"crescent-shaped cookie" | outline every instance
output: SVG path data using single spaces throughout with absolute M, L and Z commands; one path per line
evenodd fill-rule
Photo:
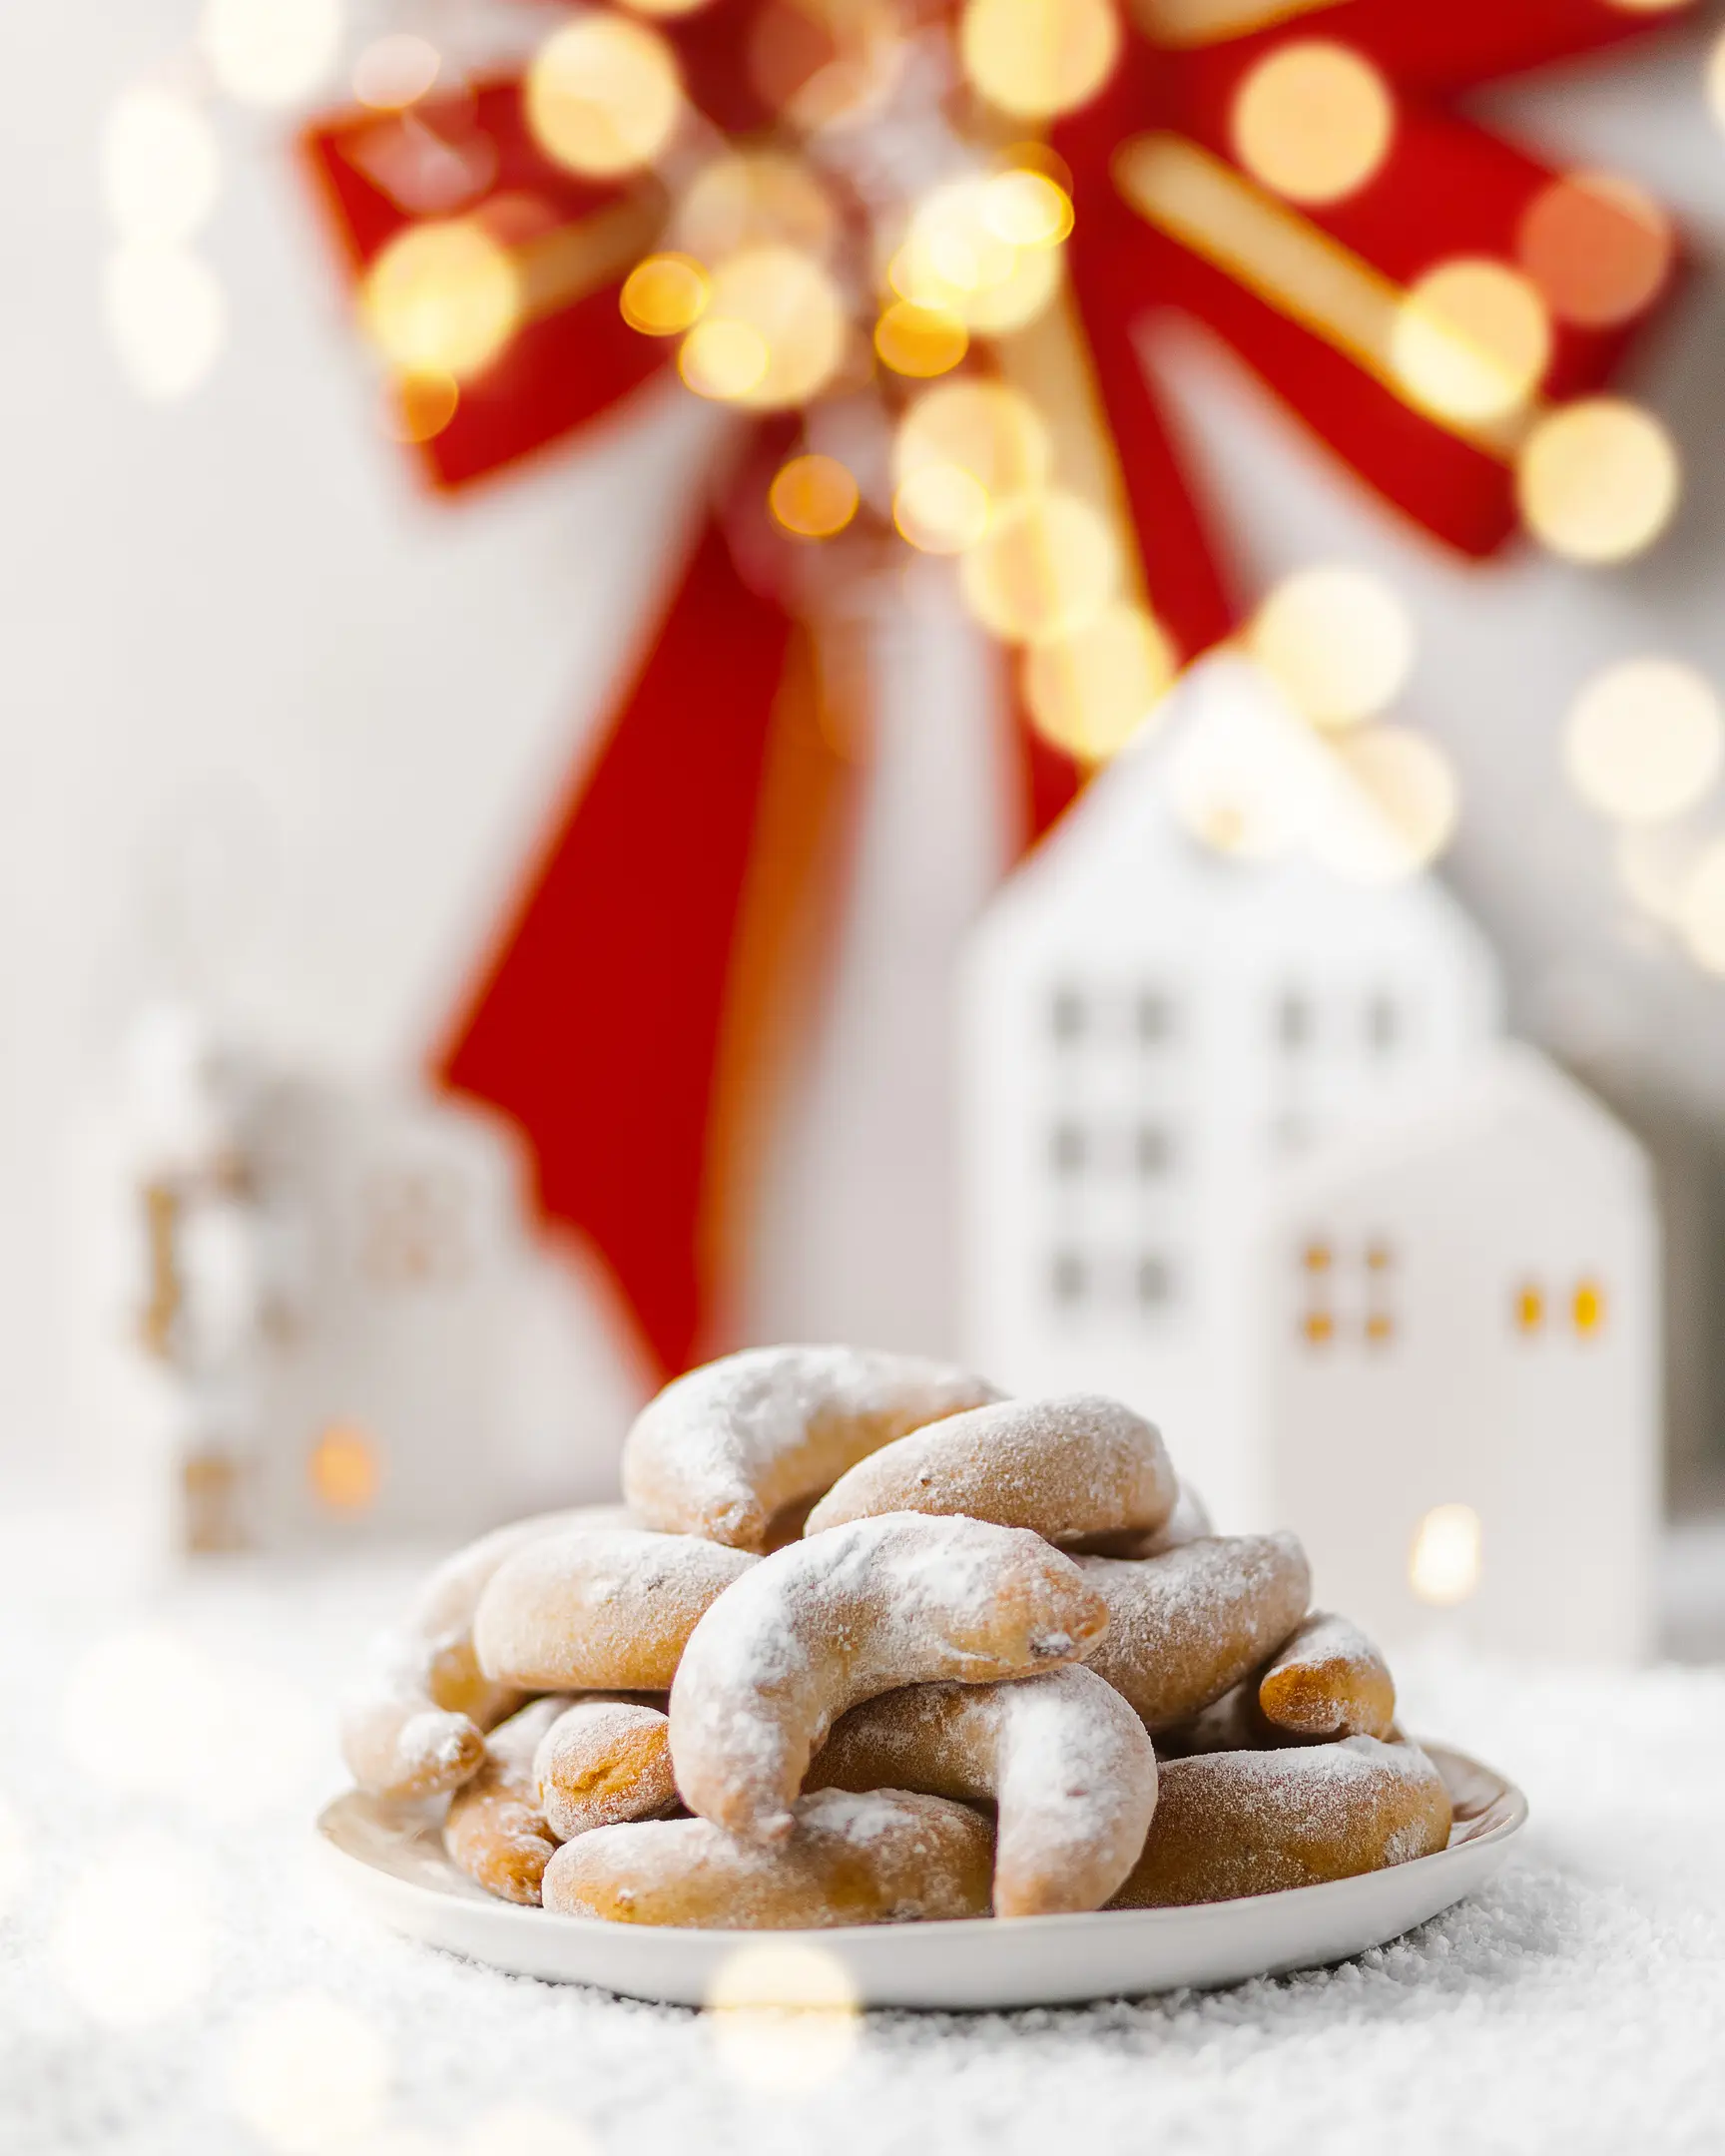
M 559 1843 L 604 1826 L 657 1818 L 676 1808 L 677 1796 L 670 1760 L 668 1719 L 661 1706 L 649 1701 L 598 1695 L 568 1703 L 545 1731 L 533 1759 L 533 1776 L 540 1812 Z
M 625 1497 L 644 1523 L 758 1552 L 768 1544 L 776 1514 L 817 1496 L 864 1455 L 926 1423 L 999 1397 L 994 1388 L 956 1367 L 918 1357 L 880 1351 L 817 1346 L 752 1348 L 702 1366 L 671 1383 L 639 1414 L 624 1443 L 622 1468 Z
M 358 1786 L 372 1796 L 395 1801 L 429 1799 L 456 1788 L 477 1772 L 485 1756 L 484 1733 L 521 1703 L 520 1689 L 485 1677 L 475 1659 L 472 1635 L 474 1615 L 485 1586 L 514 1553 L 538 1540 L 576 1528 L 619 1524 L 630 1517 L 622 1505 L 594 1505 L 531 1517 L 500 1528 L 451 1555 L 427 1577 L 402 1620 L 371 1642 L 361 1678 L 342 1704 L 340 1747 Z
M 537 1747 L 566 1704 L 558 1698 L 533 1702 L 496 1727 L 486 1740 L 485 1759 L 473 1779 L 452 1797 L 443 1828 L 444 1847 L 453 1864 L 491 1893 L 517 1903 L 538 1904 L 542 1875 L 556 1845 L 539 1805 L 534 1759 Z
M 479 1667 L 491 1681 L 525 1690 L 613 1690 L 655 1692 L 668 1689 L 695 1624 L 721 1593 L 761 1561 L 748 1553 L 694 1537 L 627 1528 L 579 1531 L 535 1540 L 501 1564 L 480 1597 L 472 1628 Z
M 1100 1594 L 1110 1613 L 1106 1637 L 1085 1660 L 1129 1701 L 1153 1735 L 1186 1721 L 1237 1684 L 1285 1643 L 1302 1620 L 1310 1594 L 1310 1572 L 1301 1544 L 1291 1533 L 1201 1538 L 1152 1558 L 1137 1560 L 1081 1555 L 1074 1559 L 1087 1583 Z
M 1083 1666 L 1071 1666 L 1011 1683 L 923 1685 L 884 1694 L 845 1713 L 813 1763 L 808 1787 L 860 1791 L 894 1787 L 996 1807 L 993 1911 L 1000 1918 L 1098 1909 L 1120 1887 L 1140 1854 L 1156 1803 L 1158 1769 L 1152 1744 L 1136 1715 L 1116 1691 Z
M 1070 1560 L 1035 1534 L 967 1519 L 905 1513 L 858 1521 L 788 1546 L 759 1562 L 711 1606 L 690 1639 L 670 1693 L 671 1744 L 679 1790 L 690 1810 L 748 1840 L 773 1841 L 791 1832 L 792 1808 L 814 1754 L 839 1715 L 866 1698 L 910 1684 L 945 1680 L 978 1683 L 1032 1674 L 1085 1656 L 1106 1626 L 1105 1604 Z
M 809 1536 L 858 1518 L 902 1511 L 963 1515 L 1036 1532 L 1059 1544 L 1097 1535 L 1155 1531 L 1168 1520 L 1177 1499 L 1177 1482 L 1157 1427 L 1117 1400 L 1093 1393 L 1050 1398 L 1003 1400 L 945 1417 L 874 1451 L 842 1477 L 811 1512 L 804 1532 Z
M 1418 1748 L 1357 1737 L 1337 1744 L 1263 1752 L 1217 1752 L 1163 1763 L 1158 1804 L 1142 1856 L 1110 1907 L 1147 1908 L 1231 1899 L 1350 1877 L 1431 1854 L 1445 1847 L 1451 1823 L 1451 1804 L 1439 1774 Z
M 894 1790 L 860 1795 L 826 1790 L 799 1801 L 792 1832 L 771 1850 L 740 1841 L 701 1818 L 602 1828 L 564 1845 L 551 1860 L 543 1881 L 544 1905 L 558 1913 L 642 1924 L 737 1929 L 815 1928 L 867 1923 L 949 1920 L 988 1914 L 993 1835 L 984 1819 L 959 1804 Z

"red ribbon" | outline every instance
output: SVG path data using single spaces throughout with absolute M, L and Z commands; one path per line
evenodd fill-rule
M 708 515 L 598 747 L 569 788 L 437 1061 L 443 1079 L 514 1117 L 534 1145 L 545 1212 L 587 1234 L 614 1272 L 654 1365 L 671 1373 L 719 1343 L 746 1117 L 759 1119 L 762 1028 L 784 1001 L 788 938 L 810 906 L 811 868 L 854 766 L 855 718 L 838 725 L 774 555 L 737 538 L 796 429 L 774 419 L 726 500 Z M 1146 131 L 1185 138 L 1231 166 L 1228 117 L 1242 74 L 1280 44 L 1317 37 L 1349 44 L 1375 62 L 1397 91 L 1398 126 L 1384 167 L 1355 196 L 1305 216 L 1342 248 L 1400 286 L 1455 255 L 1513 259 L 1519 221 L 1550 173 L 1451 109 L 1460 91 L 1644 34 L 1647 20 L 1600 0 L 1460 0 L 1426 9 L 1398 0 L 1342 0 L 1220 44 L 1177 50 L 1134 37 L 1107 90 L 1054 135 L 1074 178 L 1069 276 L 1155 614 L 1186 658 L 1228 634 L 1237 611 L 1170 423 L 1143 369 L 1134 332 L 1159 311 L 1206 322 L 1339 457 L 1397 509 L 1467 554 L 1487 555 L 1515 528 L 1513 477 L 1505 462 L 1420 414 L 1323 336 L 1138 218 L 1114 186 L 1118 146 Z M 331 225 L 355 275 L 418 216 L 500 208 L 553 228 L 577 224 L 619 200 L 546 161 L 524 125 L 516 79 L 397 118 L 344 114 L 310 129 L 304 147 Z M 523 327 L 420 453 L 431 484 L 453 492 L 579 433 L 662 367 L 666 347 L 631 331 L 618 312 L 620 275 Z M 720 0 L 670 24 L 692 99 L 722 128 L 745 134 L 768 123 L 743 63 L 758 0 Z M 1014 716 L 1026 844 L 1067 805 L 1079 775 Z M 1545 393 L 1568 398 L 1608 379 L 1631 331 L 1558 327 Z

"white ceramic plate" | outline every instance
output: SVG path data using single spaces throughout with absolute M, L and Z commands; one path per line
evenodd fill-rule
M 1373 1874 L 1256 1897 L 1184 1908 L 894 1926 L 848 1926 L 801 1934 L 841 1961 L 864 2005 L 956 2009 L 1000 2009 L 1231 1983 L 1259 1975 L 1333 1963 L 1390 1940 L 1453 1904 L 1495 1873 L 1528 1813 L 1522 1794 L 1500 1776 L 1457 1752 L 1427 1744 L 1451 1794 L 1456 1820 L 1445 1851 Z M 350 1793 L 326 1806 L 317 1823 L 320 1845 L 346 1890 L 396 1932 L 518 1975 L 594 1984 L 628 1996 L 689 2006 L 706 2003 L 716 1971 L 741 1947 L 764 1934 L 627 1925 L 559 1915 L 497 1901 L 455 1870 L 444 1857 L 436 1824 Z

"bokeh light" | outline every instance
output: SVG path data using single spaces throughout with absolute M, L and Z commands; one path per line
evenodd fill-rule
M 1482 1523 L 1475 1509 L 1463 1503 L 1444 1503 L 1431 1509 L 1418 1524 L 1409 1554 L 1409 1581 L 1418 1599 L 1435 1606 L 1454 1606 L 1469 1598 L 1477 1587 L 1481 1570 Z
M 1255 708 L 1242 706 L 1221 715 L 1220 723 L 1182 731 L 1174 740 L 1168 768 L 1168 797 L 1176 819 L 1195 840 L 1214 851 L 1240 859 L 1261 860 L 1284 854 L 1301 838 L 1310 817 L 1314 751 L 1310 735 L 1293 721 L 1265 726 Z
M 406 444 L 418 444 L 431 440 L 449 425 L 459 406 L 459 385 L 452 375 L 437 369 L 421 369 L 399 376 L 390 383 L 384 406 L 384 427 L 391 437 Z
M 899 483 L 893 495 L 893 521 L 903 538 L 923 552 L 955 555 L 975 543 L 986 530 L 991 513 L 989 494 L 973 474 L 956 465 L 942 464 L 912 472 Z
M 997 511 L 983 534 L 960 558 L 960 588 L 968 608 L 983 625 L 1006 642 L 1034 644 L 1069 636 L 1098 617 L 1117 593 L 1121 568 L 1119 546 L 1106 520 L 1090 503 L 1071 493 L 1056 489 L 1014 500 Z
M 1567 775 L 1582 798 L 1600 812 L 1626 822 L 1658 821 L 1692 807 L 1713 786 L 1725 755 L 1725 724 L 1716 692 L 1702 675 L 1678 661 L 1644 657 L 1611 666 L 1584 686 L 1570 713 L 1563 745 Z
M 168 245 L 187 239 L 208 220 L 217 200 L 221 174 L 220 152 L 213 129 L 202 113 L 186 99 L 162 88 L 136 87 L 121 94 L 110 111 L 102 142 L 102 180 L 107 207 L 119 230 L 130 240 Z
M 0 1923 L 4 1920 L 22 1896 L 30 1874 L 29 1840 L 20 1816 L 10 1803 L 0 1797 Z
M 1665 824 L 1625 824 L 1616 834 L 1613 851 L 1614 865 L 1619 884 L 1636 908 L 1649 919 L 1668 927 L 1680 925 L 1686 891 L 1700 850 L 1694 834 Z
M 1174 678 L 1177 660 L 1165 634 L 1144 608 L 1116 602 L 1077 631 L 1028 649 L 1022 661 L 1023 696 L 1032 722 L 1045 739 L 1084 763 L 1100 764 L 1115 756 L 1140 730 Z
M 388 2051 L 380 2032 L 359 2012 L 321 1991 L 301 1989 L 254 2012 L 239 2030 L 228 2065 L 227 2086 L 232 2107 L 265 2145 L 287 2156 L 308 2156 L 375 2127 L 381 2118 L 391 2078 Z
M 861 2000 L 856 1986 L 839 1957 L 817 1944 L 786 1938 L 763 1938 L 736 1949 L 717 1968 L 708 1993 L 708 2026 L 720 2064 L 731 2076 L 749 2087 L 790 2092 L 815 2088 L 845 2069 L 862 2034 Z
M 540 46 L 527 71 L 523 106 L 527 123 L 541 149 L 554 162 L 586 178 L 613 178 L 649 165 L 667 146 L 684 112 L 680 73 L 670 45 L 657 32 L 638 22 L 594 10 L 565 23 Z
M 950 371 L 966 356 L 969 339 L 963 318 L 949 309 L 901 299 L 890 302 L 882 311 L 875 325 L 873 344 L 882 362 L 895 372 L 912 379 L 928 379 Z
M 1543 375 L 1551 356 L 1551 328 L 1545 304 L 1530 278 L 1504 265 L 1482 257 L 1450 261 L 1419 277 L 1399 305 L 1391 339 L 1391 360 L 1401 385 L 1414 401 L 1441 417 L 1466 422 L 1494 418 L 1525 404 Z
M 830 538 L 845 528 L 855 516 L 860 497 L 857 481 L 847 465 L 832 456 L 817 453 L 798 456 L 788 461 L 775 476 L 769 492 L 769 507 L 778 524 L 795 536 L 812 539 Z
M 394 366 L 405 372 L 441 372 L 463 382 L 484 370 L 502 350 L 520 322 L 523 298 L 521 277 L 507 251 L 474 219 L 428 221 L 405 228 L 380 251 L 367 269 L 360 295 L 361 319 L 373 343 Z
M 1520 511 L 1530 530 L 1554 553 L 1577 562 L 1601 565 L 1625 560 L 1649 546 L 1669 524 L 1680 494 L 1680 469 L 1675 448 L 1661 424 L 1642 408 L 1618 398 L 1596 397 L 1561 406 L 1533 426 L 1516 462 Z
M 686 255 L 661 254 L 647 257 L 632 270 L 621 288 L 620 307 L 626 321 L 642 333 L 659 336 L 684 333 L 702 315 L 710 295 L 711 282 L 702 265 Z
M 349 1419 L 328 1423 L 319 1433 L 305 1462 L 309 1492 L 321 1508 L 335 1514 L 357 1514 L 368 1510 L 375 1500 L 382 1480 L 382 1459 L 377 1441 L 365 1428 Z
M 212 1894 L 204 1869 L 193 1853 L 157 1832 L 128 1828 L 110 1838 L 88 1865 L 76 1874 L 51 1924 L 47 1962 L 62 1985 L 92 2019 L 115 2028 L 141 2027 L 171 2018 L 199 2002 L 215 1971 L 216 1943 Z
M 987 229 L 1000 239 L 1017 249 L 1052 248 L 1063 242 L 1073 229 L 1074 213 L 1069 194 L 1052 176 L 1034 169 L 1014 167 L 990 177 L 981 190 L 980 217 Z
M 200 34 L 202 46 L 216 81 L 225 93 L 242 102 L 265 107 L 289 107 L 317 90 L 330 75 L 340 48 L 342 29 L 340 0 L 206 0 Z
M 1394 139 L 1396 115 L 1392 92 L 1379 70 L 1353 47 L 1313 38 L 1282 45 L 1253 67 L 1237 89 L 1231 117 L 1232 143 L 1240 163 L 1265 186 L 1293 202 L 1315 206 L 1337 203 L 1368 185 L 1382 167 Z
M 1280 583 L 1259 607 L 1247 631 L 1247 644 L 1253 655 L 1305 717 L 1324 727 L 1347 726 L 1387 710 L 1404 691 L 1415 656 L 1415 628 L 1406 606 L 1389 582 L 1371 572 L 1342 565 L 1325 565 L 1297 572 Z
M 356 101 L 379 111 L 402 111 L 422 98 L 436 82 L 441 61 L 436 47 L 423 37 L 404 32 L 387 34 L 371 41 L 357 54 L 352 73 L 352 87 Z
M 1098 92 L 1114 68 L 1121 45 L 1120 22 L 1111 0 L 966 0 L 960 24 L 960 56 L 966 77 L 982 97 L 1002 111 L 1022 119 L 1047 120 L 1079 108 Z
M 710 266 L 734 254 L 770 245 L 782 245 L 819 258 L 829 254 L 838 231 L 838 213 L 831 198 L 806 164 L 781 152 L 759 151 L 717 157 L 699 172 L 679 200 L 672 229 L 679 249 Z
M 1678 911 L 1678 924 L 1688 953 L 1703 970 L 1725 976 L 1725 840 L 1714 840 L 1700 851 L 1685 882 Z
M 888 266 L 889 282 L 902 299 L 924 308 L 958 317 L 968 330 L 997 335 L 1025 326 L 1046 307 L 1061 278 L 1059 245 L 1070 225 L 1070 206 L 1062 190 L 1035 173 L 1017 172 L 947 183 L 927 193 L 916 203 L 903 241 Z M 1023 242 L 1008 237 L 1009 226 L 1036 234 Z M 1020 181 L 1035 189 L 1034 195 L 1017 191 Z
M 747 251 L 717 266 L 706 310 L 683 342 L 679 362 L 684 381 L 700 395 L 758 410 L 791 407 L 813 398 L 833 376 L 844 354 L 848 321 L 834 281 L 818 262 L 793 248 L 774 246 Z
M 1607 173 L 1581 172 L 1552 181 L 1535 197 L 1521 220 L 1517 237 L 1518 260 L 1558 318 L 1588 328 L 1611 327 L 1645 310 L 1667 281 L 1676 247 L 1670 222 L 1656 200 L 1635 182 Z
M 152 400 L 169 401 L 189 394 L 207 377 L 220 355 L 227 331 L 227 309 L 222 287 L 213 270 L 198 257 L 176 246 L 134 245 L 121 248 L 107 263 L 103 293 L 108 329 L 123 370 L 138 393 Z
M 459 2156 L 598 2156 L 598 2145 L 593 2136 L 575 2119 L 538 2105 L 512 2102 L 488 2111 L 472 2122 L 458 2143 Z
M 1422 872 L 1440 856 L 1452 837 L 1458 817 L 1459 788 L 1449 760 L 1436 744 L 1411 730 L 1378 726 L 1340 738 L 1334 749 L 1341 787 L 1327 794 L 1313 814 L 1307 835 L 1311 853 L 1329 872 L 1354 883 L 1385 884 Z
M 1047 478 L 1052 456 L 1047 428 L 1028 397 L 999 381 L 966 378 L 943 383 L 920 394 L 909 406 L 898 427 L 893 446 L 894 519 L 903 536 L 924 551 L 954 554 L 975 543 L 986 529 L 995 504 L 1040 490 Z

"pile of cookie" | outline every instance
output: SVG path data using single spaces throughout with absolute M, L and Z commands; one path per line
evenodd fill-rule
M 1310 1570 L 1294 1535 L 1216 1535 L 1150 1421 L 1102 1395 L 1016 1400 L 949 1366 L 890 1353 L 799 1346 L 740 1352 L 680 1377 L 640 1414 L 624 1446 L 624 1504 L 540 1516 L 499 1530 L 443 1564 L 374 1652 L 343 1716 L 343 1752 L 361 1789 L 385 1801 L 448 1800 L 442 1835 L 451 1861 L 493 1894 L 569 1914 L 648 1924 L 769 1928 L 1154 1907 L 1254 1894 L 1370 1871 L 1443 1848 L 1452 1822 L 1441 1777 L 1396 1727 L 1394 1683 L 1375 1647 L 1344 1618 L 1309 1612 Z

